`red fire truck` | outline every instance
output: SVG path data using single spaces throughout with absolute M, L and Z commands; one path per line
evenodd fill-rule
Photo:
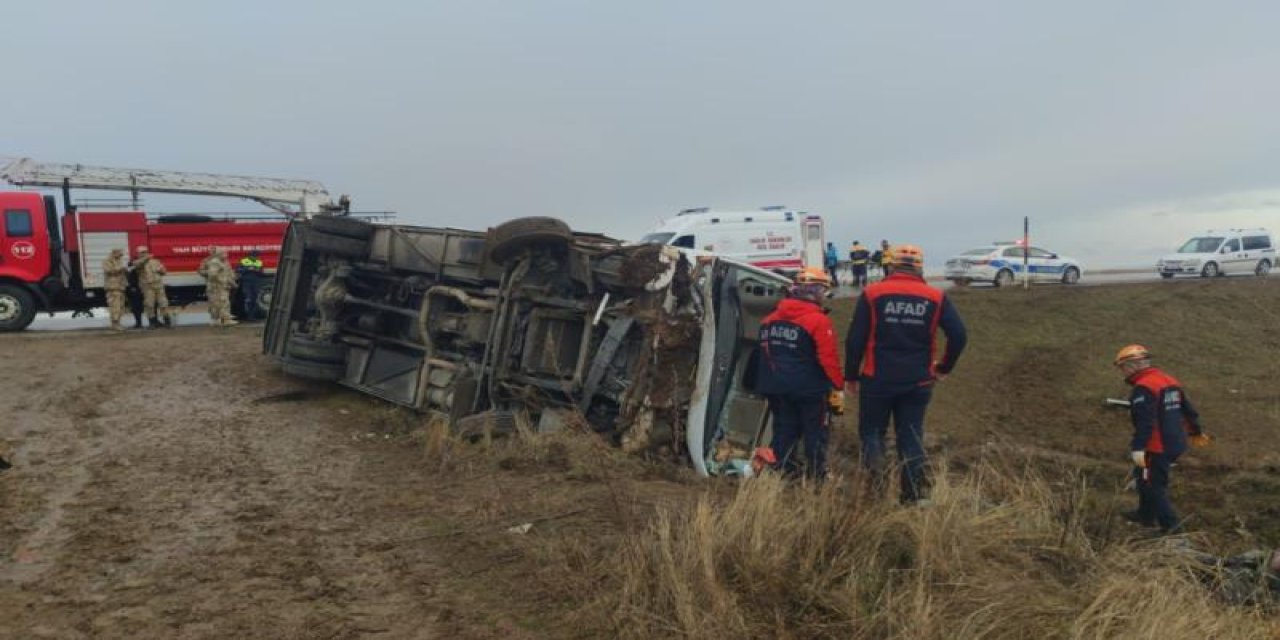
M 204 298 L 204 282 L 195 271 L 213 246 L 226 250 L 233 265 L 250 251 L 258 251 L 267 273 L 274 273 L 288 218 L 334 209 L 322 184 L 308 181 L 36 163 L 24 158 L 0 168 L 0 177 L 18 186 L 62 188 L 63 214 L 58 216 L 55 196 L 30 191 L 0 192 L 0 331 L 18 331 L 27 327 L 38 312 L 87 311 L 104 305 L 102 264 L 112 249 L 123 249 L 131 259 L 143 245 L 167 268 L 166 286 L 171 304 L 184 305 Z M 85 210 L 71 204 L 70 189 L 125 190 L 135 193 L 151 192 L 240 197 L 263 203 L 283 215 L 270 220 L 262 217 L 186 215 L 150 217 L 135 206 L 124 210 Z M 261 297 L 271 295 L 268 283 Z

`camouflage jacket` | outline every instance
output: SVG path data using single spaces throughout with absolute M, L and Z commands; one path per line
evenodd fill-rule
M 108 291 L 123 291 L 127 288 L 128 274 L 128 269 L 122 258 L 112 257 L 108 257 L 103 263 L 102 267 L 104 278 L 104 289 Z
M 205 278 L 209 286 L 233 287 L 236 283 L 236 274 L 224 257 L 211 255 L 205 258 L 198 269 L 198 273 Z
M 162 285 L 163 276 L 168 272 L 160 261 L 153 257 L 149 257 L 137 262 L 135 267 L 139 275 L 139 282 L 141 286 L 145 286 Z

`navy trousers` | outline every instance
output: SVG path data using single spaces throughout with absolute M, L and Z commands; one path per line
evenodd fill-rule
M 778 460 L 778 466 L 787 476 L 801 475 L 795 449 L 803 438 L 805 459 L 804 476 L 820 480 L 826 476 L 826 453 L 829 437 L 827 421 L 827 394 L 789 394 L 785 395 L 769 395 L 768 400 L 772 418 L 773 436 L 771 446 Z
M 891 417 L 893 422 L 897 456 L 900 467 L 900 499 L 904 504 L 917 502 L 924 495 L 926 454 L 924 447 L 924 418 L 933 387 L 917 387 L 891 395 L 869 393 L 865 385 L 861 385 L 859 396 L 859 430 L 862 465 L 871 473 L 874 486 L 881 492 L 887 489 L 886 437 Z
M 1139 496 L 1138 515 L 1140 520 L 1146 523 L 1158 524 L 1161 530 L 1168 532 L 1177 530 L 1180 522 L 1171 503 L 1168 491 L 1172 465 L 1176 458 L 1171 458 L 1163 454 L 1148 453 L 1146 457 L 1148 465 L 1145 469 L 1135 467 L 1134 472 Z
M 853 286 L 855 287 L 862 288 L 866 286 L 867 282 L 867 267 L 863 265 L 861 266 L 855 266 L 851 267 L 851 271 L 853 279 Z
M 263 311 L 259 308 L 257 303 L 261 287 L 261 283 L 259 279 L 255 277 L 243 277 L 240 283 L 240 294 L 242 298 L 245 319 L 250 320 L 254 320 L 258 319 Z

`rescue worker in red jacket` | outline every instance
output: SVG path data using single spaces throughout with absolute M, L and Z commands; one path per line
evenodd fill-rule
M 764 319 L 760 327 L 760 351 L 756 390 L 767 397 L 772 417 L 773 437 L 771 447 L 777 458 L 777 466 L 789 475 L 798 475 L 798 465 L 793 453 L 798 442 L 803 437 L 805 453 L 805 475 L 820 480 L 826 475 L 826 451 L 828 440 L 828 410 L 843 413 L 843 399 L 840 394 L 841 374 L 832 322 L 821 305 L 832 286 L 831 278 L 822 268 L 810 267 L 801 271 L 788 291 L 788 297 L 780 301 L 774 311 Z
M 966 344 L 966 330 L 957 310 L 943 292 L 923 282 L 923 252 L 918 246 L 902 245 L 892 248 L 892 271 L 884 280 L 868 285 L 858 300 L 845 343 L 844 393 L 859 396 L 859 432 L 862 464 L 871 475 L 874 487 L 881 493 L 887 486 L 885 436 L 892 417 L 900 472 L 900 501 L 905 504 L 920 503 L 924 498 L 925 477 L 924 419 L 934 383 L 952 371 Z M 946 352 L 940 363 L 935 361 L 936 333 L 940 327 L 947 336 Z
M 1177 380 L 1151 364 L 1151 354 L 1145 346 L 1135 344 L 1126 346 L 1117 353 L 1114 363 L 1124 374 L 1126 382 L 1132 386 L 1130 397 L 1130 414 L 1134 429 L 1130 450 L 1139 497 L 1138 510 L 1124 514 L 1128 519 L 1147 526 L 1158 526 L 1165 533 L 1177 532 L 1181 525 L 1167 494 L 1172 466 L 1189 445 L 1200 447 L 1208 445 L 1209 438 L 1200 425 L 1199 415 Z

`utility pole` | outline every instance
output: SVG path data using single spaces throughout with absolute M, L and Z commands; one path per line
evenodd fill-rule
M 1023 256 L 1023 278 L 1024 290 L 1029 289 L 1030 283 L 1029 258 L 1030 245 L 1029 242 L 1029 216 L 1024 216 Z

